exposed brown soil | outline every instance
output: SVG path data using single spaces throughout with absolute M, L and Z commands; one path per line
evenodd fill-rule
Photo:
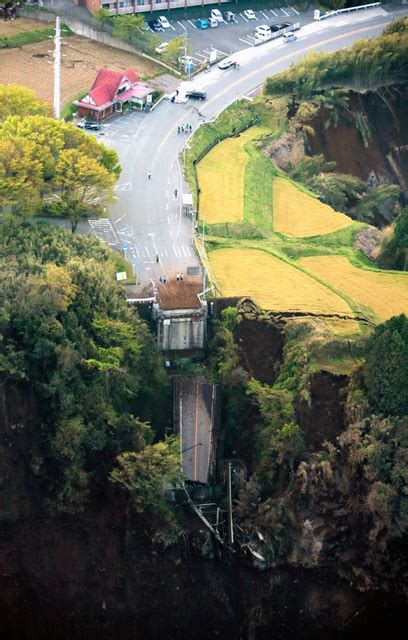
M 122 71 L 129 67 L 133 68 L 140 78 L 154 73 L 159 69 L 154 63 L 132 54 L 77 36 L 71 36 L 64 39 L 63 54 L 64 54 L 61 73 L 61 105 L 67 104 L 78 92 L 89 90 L 100 68 L 107 68 L 111 70 Z M 18 84 L 32 89 L 40 99 L 52 104 L 53 100 L 53 67 L 50 63 L 52 59 L 50 40 L 18 48 L 0 50 L 0 82 L 4 84 Z M 15 20 L 12 25 L 18 24 L 13 33 L 20 32 L 20 20 Z M 35 28 L 41 28 L 42 24 L 37 22 Z
M 202 290 L 202 285 L 201 278 L 188 276 L 184 275 L 182 281 L 177 281 L 175 277 L 171 278 L 164 284 L 159 284 L 157 288 L 157 294 L 160 308 L 164 310 L 189 309 L 199 309 L 201 305 L 198 295 Z
M 372 170 L 380 182 L 389 182 L 398 183 L 407 194 L 408 168 L 408 120 L 406 116 L 408 108 L 408 99 L 405 86 L 402 85 L 390 91 L 383 90 L 384 101 L 378 93 L 369 92 L 364 94 L 350 93 L 350 115 L 343 111 L 338 126 L 324 127 L 331 113 L 326 109 L 322 109 L 312 123 L 315 135 L 307 137 L 311 154 L 323 154 L 326 160 L 336 162 L 336 171 L 354 175 L 364 180 L 368 179 L 369 174 Z M 372 136 L 366 139 L 366 146 L 353 116 L 360 111 L 367 117 Z
M 299 399 L 297 406 L 297 418 L 302 430 L 308 449 L 313 450 L 321 449 L 324 442 L 328 441 L 333 443 L 345 428 L 345 395 L 344 391 L 347 386 L 348 377 L 335 375 L 328 372 L 315 373 L 310 381 L 309 400 Z
M 284 336 L 278 324 L 270 320 L 252 319 L 247 313 L 248 317 L 243 316 L 241 320 L 237 325 L 235 329 L 234 334 L 236 340 L 240 346 L 240 353 L 242 364 L 250 376 L 265 384 L 273 384 L 276 378 L 278 367 L 282 360 L 282 354 L 284 343 Z

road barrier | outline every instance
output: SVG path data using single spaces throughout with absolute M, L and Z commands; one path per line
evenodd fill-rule
M 346 13 L 353 11 L 364 9 L 368 9 L 377 7 L 381 6 L 381 2 L 374 3 L 345 8 L 337 10 L 333 10 L 323 14 L 320 13 L 320 10 L 314 10 L 314 20 L 320 21 L 328 18 L 333 17 L 339 14 Z

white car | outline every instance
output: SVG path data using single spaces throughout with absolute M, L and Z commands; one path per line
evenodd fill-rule
M 158 54 L 163 54 L 168 47 L 169 43 L 167 42 L 163 42 L 155 48 L 155 52 Z
M 170 28 L 170 24 L 169 22 L 165 16 L 159 16 L 157 20 L 157 21 L 161 26 L 163 29 L 167 29 Z
M 212 17 L 211 16 L 208 20 L 209 25 L 211 28 L 215 28 L 218 27 L 219 23 L 216 18 Z
M 218 9 L 213 9 L 212 11 L 211 9 L 210 17 L 215 19 L 218 21 L 216 22 L 222 23 L 223 21 L 223 17 L 220 10 Z
M 271 35 L 271 30 L 269 26 L 265 25 L 260 25 L 255 28 L 255 32 L 256 36 L 260 36 L 262 37 Z
M 254 11 L 250 9 L 243 11 L 243 15 L 248 19 L 246 20 L 251 20 L 256 19 L 256 17 Z

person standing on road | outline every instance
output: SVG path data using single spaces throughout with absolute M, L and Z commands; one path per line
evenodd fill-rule
M 177 283 L 180 279 L 180 274 L 178 273 L 177 272 L 176 277 Z
M 179 135 L 180 133 L 180 127 L 179 125 L 177 129 L 178 133 Z
M 150 180 L 152 175 L 150 170 L 148 173 L 148 180 Z
M 159 263 L 159 255 L 160 254 L 156 253 L 156 263 Z
M 177 187 L 174 191 L 174 197 L 176 200 L 178 193 Z

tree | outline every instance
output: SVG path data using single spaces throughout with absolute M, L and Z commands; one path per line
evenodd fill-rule
M 20 116 L 35 115 L 50 115 L 50 107 L 45 103 L 40 101 L 32 90 L 18 85 L 10 84 L 2 84 L 0 87 L 0 122 L 14 115 Z
M 138 453 L 132 452 L 127 452 L 117 457 L 117 465 L 110 474 L 111 481 L 129 492 L 135 510 L 139 513 L 146 512 L 152 512 L 160 517 L 165 517 L 169 515 L 169 508 L 166 503 L 164 496 L 165 489 L 174 487 L 181 482 L 182 478 L 180 467 L 180 461 L 179 440 L 169 437 L 166 441 L 146 446 L 144 450 Z
M 393 229 L 392 237 L 384 242 L 379 260 L 381 265 L 390 268 L 407 271 L 408 269 L 408 207 L 403 207 L 397 217 Z
M 388 415 L 408 415 L 408 317 L 401 314 L 376 327 L 375 331 L 367 344 L 366 362 L 363 369 L 363 375 L 370 403 L 375 410 Z
M 163 54 L 164 60 L 170 64 L 177 64 L 180 57 L 187 55 L 191 55 L 192 46 L 190 41 L 186 41 L 183 37 L 179 36 L 171 40 Z M 181 66 L 186 66 L 181 63 Z
M 79 220 L 87 215 L 98 216 L 103 213 L 111 198 L 113 185 L 121 170 L 116 152 L 97 142 L 94 138 L 70 124 L 61 122 L 48 117 L 36 115 L 27 117 L 11 116 L 0 124 L 0 143 L 4 150 L 0 157 L 0 207 L 13 213 L 33 215 L 43 213 L 69 218 L 74 231 Z
M 133 39 L 146 41 L 148 37 L 148 31 L 147 33 L 144 17 L 140 14 L 135 15 L 123 15 L 117 16 L 115 20 L 114 35 L 119 38 L 131 42 Z
M 34 214 L 40 206 L 40 195 L 43 183 L 41 162 L 37 159 L 36 147 L 32 142 L 19 137 L 0 140 L 0 213 L 7 214 L 25 216 Z
M 109 11 L 109 10 L 102 7 L 93 13 L 94 16 L 102 25 L 111 23 L 113 18 L 112 14 Z

